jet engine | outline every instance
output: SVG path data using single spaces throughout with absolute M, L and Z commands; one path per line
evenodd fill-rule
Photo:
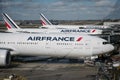
M 0 66 L 6 66 L 10 65 L 11 59 L 10 51 L 8 50 L 0 49 Z

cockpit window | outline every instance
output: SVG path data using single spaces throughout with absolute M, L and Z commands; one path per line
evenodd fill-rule
M 106 44 L 109 44 L 109 42 L 103 42 L 104 46 Z

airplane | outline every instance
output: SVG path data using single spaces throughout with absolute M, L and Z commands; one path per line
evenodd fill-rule
M 109 26 L 101 25 L 54 25 L 45 17 L 46 16 L 41 13 L 40 15 L 42 26 L 43 27 L 52 28 L 63 29 L 67 28 L 78 29 L 84 28 L 87 29 L 85 28 L 90 29 L 104 29 L 109 28 Z
M 89 56 L 104 54 L 111 52 L 113 49 L 114 51 L 114 46 L 111 44 L 107 42 L 107 40 L 100 38 L 96 36 L 92 36 L 80 34 L 50 34 L 42 33 L 38 34 L 20 33 L 0 33 L 1 37 L 0 38 L 0 66 L 9 66 L 11 61 L 11 56 L 44 56 L 48 56 L 62 58 L 77 58 Z
M 26 30 L 26 28 L 24 29 L 20 28 L 6 13 L 1 14 L 3 15 L 3 18 L 5 22 L 7 29 L 8 32 L 16 32 L 31 33 L 71 33 L 75 34 L 73 33 L 77 34 L 75 33 L 82 34 L 80 33 L 85 34 L 92 34 L 93 35 L 98 34 L 102 34 L 102 30 L 96 29 L 78 29 L 72 28 L 74 29 L 69 28 L 71 29 L 66 28 L 62 29 L 54 29 L 56 28 L 52 29 L 51 28 L 49 29 L 45 29 L 47 28 L 43 29 L 44 28 L 37 29 L 32 28 L 31 30 L 31 28 L 27 28 Z M 42 20 L 43 20 L 42 22 L 44 23 L 43 21 L 44 21 L 45 21 L 49 23 L 45 23 L 46 24 L 48 24 L 52 26 L 53 26 L 52 23 L 50 23 L 49 20 L 45 19 L 47 18 L 43 16 L 45 15 L 41 14 L 42 18 Z
M 43 26 L 48 25 L 52 25 L 52 24 L 41 12 L 40 14 L 41 18 L 40 16 L 41 20 L 41 22 Z

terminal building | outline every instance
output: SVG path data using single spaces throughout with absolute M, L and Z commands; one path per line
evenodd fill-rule
M 116 25 L 120 25 L 120 22 L 104 22 L 103 26 L 104 25 L 107 26 Z

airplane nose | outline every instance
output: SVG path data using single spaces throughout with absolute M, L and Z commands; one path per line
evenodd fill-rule
M 95 55 L 108 53 L 114 50 L 114 46 L 110 44 L 105 44 L 107 45 L 104 45 L 100 48 L 96 50 L 93 50 L 93 54 L 91 55 Z
M 108 53 L 106 52 L 110 52 L 114 50 L 114 46 L 110 44 L 108 44 L 103 48 L 103 52 Z
M 110 44 L 109 46 L 109 50 L 112 51 L 114 50 L 114 46 Z

